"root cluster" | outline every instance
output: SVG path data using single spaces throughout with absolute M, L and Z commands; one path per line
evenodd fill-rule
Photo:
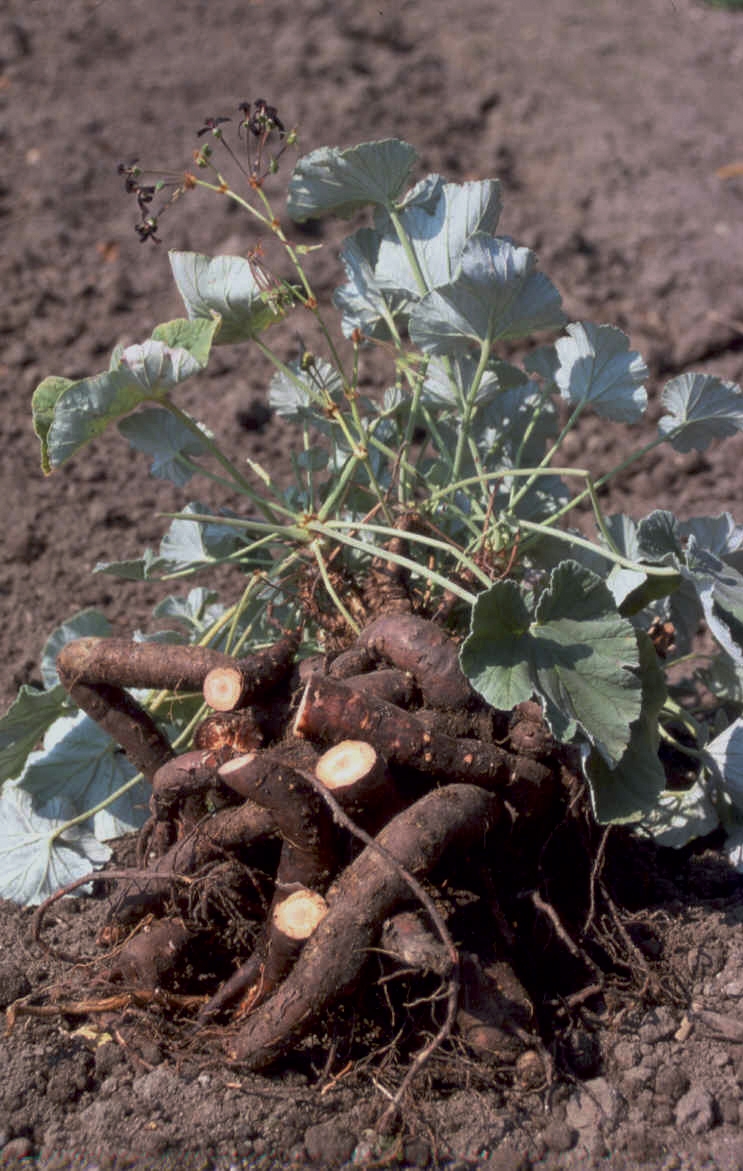
M 392 614 L 371 623 L 353 646 L 335 656 L 295 662 L 298 641 L 290 636 L 253 658 L 236 660 L 201 649 L 86 638 L 67 645 L 60 655 L 59 674 L 76 702 L 109 729 L 151 784 L 150 816 L 138 839 L 138 867 L 117 874 L 98 979 L 135 991 L 142 1001 L 163 988 L 192 1004 L 198 1027 L 220 1037 L 229 1060 L 260 1070 L 295 1049 L 310 1034 L 326 1038 L 336 1009 L 348 1021 L 383 1002 L 415 1027 L 417 1003 L 427 1005 L 413 1070 L 450 1034 L 481 1058 L 532 1071 L 545 1029 L 546 967 L 550 970 L 552 998 L 603 994 L 609 970 L 627 979 L 606 923 L 618 915 L 598 872 L 605 845 L 592 825 L 569 756 L 555 745 L 535 703 L 499 713 L 479 700 L 459 668 L 456 645 L 437 625 L 409 614 Z M 132 700 L 125 687 L 201 688 L 214 712 L 198 729 L 192 750 L 177 756 L 152 720 Z M 408 998 L 393 1006 L 395 987 L 404 985 Z M 410 1000 L 411 980 L 420 990 L 419 1000 Z

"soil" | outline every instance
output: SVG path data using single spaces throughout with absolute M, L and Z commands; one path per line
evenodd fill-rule
M 397 135 L 420 152 L 422 174 L 435 169 L 453 180 L 498 176 L 504 187 L 503 231 L 533 248 L 562 293 L 569 318 L 613 322 L 626 330 L 651 367 L 652 418 L 666 378 L 692 368 L 743 381 L 743 167 L 724 178 L 719 169 L 743 161 L 739 111 L 743 16 L 693 0 L 560 0 L 494 4 L 489 0 L 373 1 L 151 0 L 11 0 L 0 19 L 5 163 L 1 179 L 3 455 L 0 490 L 6 511 L 0 603 L 0 701 L 8 703 L 21 682 L 39 682 L 39 652 L 51 628 L 80 608 L 96 605 L 122 634 L 142 626 L 167 587 L 133 585 L 90 573 L 96 561 L 127 558 L 158 542 L 166 523 L 155 515 L 183 503 L 176 489 L 148 477 L 145 462 L 110 434 L 48 482 L 41 475 L 29 411 L 30 392 L 50 372 L 74 378 L 103 369 L 115 343 L 143 340 L 154 323 L 179 315 L 165 248 L 244 253 L 256 242 L 243 222 L 218 202 L 189 197 L 163 221 L 164 246 L 140 245 L 115 164 L 126 159 L 183 169 L 205 116 L 233 112 L 240 101 L 265 96 L 300 133 L 301 150 Z M 519 1092 L 466 1063 L 425 1080 L 409 1107 L 401 1141 L 373 1150 L 367 1132 L 388 1086 L 372 1070 L 290 1065 L 262 1079 L 172 1054 L 163 1038 L 126 1020 L 103 1046 L 70 1018 L 20 1019 L 0 1044 L 0 1166 L 51 1169 L 180 1168 L 191 1171 L 364 1164 L 493 1168 L 661 1168 L 665 1171 L 743 1169 L 743 888 L 713 851 L 664 857 L 641 912 L 678 990 L 662 1004 L 640 996 L 616 1014 L 573 1014 L 553 1084 Z M 219 351 L 208 377 L 182 391 L 182 401 L 231 445 L 277 471 L 287 466 L 288 431 L 264 413 L 266 368 L 240 348 Z M 615 505 L 638 516 L 668 505 L 681 517 L 730 511 L 742 523 L 740 439 L 699 454 L 666 457 L 635 468 L 615 492 Z M 29 942 L 30 912 L 0 902 L 0 1004 L 63 976 L 63 970 Z M 102 912 L 98 901 L 71 899 L 56 909 L 50 938 L 85 952 Z M 620 438 L 603 425 L 585 429 L 570 456 L 598 470 L 621 456 Z M 313 270 L 321 294 L 339 281 L 333 224 L 312 239 L 326 243 Z M 194 481 L 192 496 L 216 500 L 209 483 Z

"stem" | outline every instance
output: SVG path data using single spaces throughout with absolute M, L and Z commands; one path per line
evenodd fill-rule
M 361 628 L 351 615 L 347 608 L 342 601 L 335 588 L 330 577 L 325 560 L 322 555 L 318 541 L 313 541 L 311 547 L 314 556 L 324 585 L 336 608 L 357 637 L 361 632 Z
M 548 466 L 566 436 L 576 423 L 586 404 L 582 399 L 575 407 L 554 443 L 544 456 L 534 473 L 514 496 L 513 489 L 510 495 L 508 507 L 509 511 L 513 510 L 528 491 L 539 473 Z
M 650 565 L 634 561 L 621 555 L 610 548 L 605 549 L 586 539 L 575 534 L 553 529 L 546 523 L 535 523 L 519 518 L 517 522 L 519 527 L 535 533 L 548 535 L 567 543 L 579 546 L 599 555 L 625 568 L 650 576 L 674 578 L 679 578 L 678 570 L 671 567 Z
M 461 466 L 464 456 L 465 446 L 469 445 L 476 467 L 481 471 L 479 456 L 476 445 L 470 435 L 470 426 L 476 407 L 476 400 L 485 370 L 490 359 L 492 344 L 489 335 L 482 344 L 478 363 L 469 392 L 465 398 L 463 416 L 461 421 L 451 475 L 455 480 L 461 475 Z
M 491 580 L 474 561 L 467 557 L 465 553 L 450 542 L 426 536 L 413 531 L 407 530 L 404 535 L 406 540 L 437 549 L 456 559 L 457 565 L 470 571 L 486 588 L 491 584 Z M 333 520 L 326 522 L 326 529 L 360 529 L 392 538 L 400 537 L 400 529 L 386 526 L 354 521 Z M 385 551 L 384 555 L 389 559 L 389 551 Z
M 288 516 L 292 516 L 291 511 L 278 503 L 273 506 L 269 506 L 221 450 L 215 440 L 202 430 L 194 420 L 171 400 L 167 397 L 157 401 L 206 445 L 210 452 L 226 471 L 242 494 L 248 497 L 251 501 L 268 520 L 274 520 L 274 512 Z
M 620 474 L 637 461 L 658 446 L 667 441 L 668 437 L 657 437 L 630 455 L 611 470 L 594 482 L 594 489 L 597 491 L 613 478 Z M 584 491 L 563 506 L 543 522 L 546 525 L 553 525 L 574 507 L 580 503 L 590 493 L 588 487 Z M 553 474 L 567 474 L 559 469 L 552 469 Z
M 451 580 L 411 559 L 391 551 L 367 544 L 316 521 L 310 521 L 308 525 L 308 530 L 372 556 L 382 556 L 388 561 L 406 568 L 415 575 L 435 584 L 458 597 L 469 605 L 474 605 L 477 596 Z

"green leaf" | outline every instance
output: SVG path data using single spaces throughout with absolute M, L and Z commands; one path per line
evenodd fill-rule
M 142 557 L 123 561 L 101 562 L 96 563 L 93 570 L 94 573 L 104 573 L 130 581 L 143 581 L 156 577 L 157 571 L 161 565 L 161 560 L 152 549 L 146 548 Z
M 473 608 L 470 634 L 463 643 L 460 654 L 461 666 L 474 688 L 499 710 L 509 711 L 519 703 L 530 699 L 535 689 L 534 673 L 531 658 L 531 615 L 517 582 L 506 580 L 495 584 L 478 596 Z
M 0 783 L 17 778 L 22 771 L 28 756 L 41 740 L 48 729 L 68 708 L 68 694 L 60 683 L 49 690 L 39 690 L 26 685 L 21 686 L 16 698 L 7 712 L 0 720 Z
M 186 349 L 168 347 L 161 341 L 150 339 L 142 345 L 131 346 L 124 350 L 117 368 L 71 384 L 57 399 L 53 418 L 46 437 L 46 448 L 51 466 L 60 466 L 85 444 L 100 434 L 114 421 L 129 413 L 142 403 L 163 398 L 175 387 L 199 371 L 202 367 Z
M 674 378 L 665 385 L 661 400 L 669 413 L 660 419 L 658 426 L 660 436 L 668 440 L 676 451 L 685 453 L 695 449 L 703 452 L 713 439 L 728 437 L 743 429 L 743 395 L 738 385 L 711 375 L 687 373 Z
M 179 418 L 165 408 L 154 407 L 142 409 L 120 421 L 117 428 L 134 448 L 153 458 L 151 473 L 154 477 L 169 480 L 179 486 L 184 486 L 193 476 L 194 470 L 182 461 L 182 457 L 197 457 L 208 453 L 209 448 L 205 435 L 202 439 L 196 434 Z
M 338 148 L 321 147 L 299 160 L 289 182 L 287 205 L 288 214 L 296 223 L 330 214 L 346 219 L 370 203 L 391 207 L 403 191 L 417 157 L 413 147 L 396 138 L 362 144 L 344 151 Z
M 725 652 L 721 651 L 710 661 L 707 667 L 699 669 L 696 673 L 706 688 L 716 697 L 719 702 L 730 706 L 734 708 L 743 709 L 743 668 L 739 667 Z
M 381 208 L 376 215 L 374 229 L 362 228 L 344 242 L 340 255 L 349 281 L 334 293 L 334 303 L 343 311 L 343 331 L 348 337 L 357 327 L 368 337 L 389 338 L 388 316 L 396 317 L 403 325 L 412 308 L 427 291 L 447 284 L 456 278 L 467 241 L 478 232 L 495 232 L 501 208 L 500 186 L 496 180 L 458 184 L 445 184 L 434 174 L 411 191 L 399 213 L 399 222 L 406 241 L 404 246 L 390 217 Z
M 170 251 L 169 256 L 172 272 L 190 321 L 203 321 L 213 326 L 218 319 L 219 326 L 213 341 L 217 345 L 240 343 L 253 339 L 265 329 L 282 319 L 283 313 L 275 308 L 255 278 L 249 261 L 241 257 L 225 256 L 210 258 L 199 253 Z
M 721 558 L 732 558 L 735 563 L 737 559 L 733 556 L 743 547 L 743 526 L 738 525 L 730 513 L 726 512 L 715 516 L 694 517 L 678 523 L 678 532 L 684 540 L 693 535 L 698 546 Z
M 88 831 L 78 826 L 70 828 L 59 837 L 55 836 L 60 825 L 73 816 L 72 807 L 64 797 L 55 797 L 39 810 L 34 809 L 30 795 L 16 786 L 5 788 L 0 798 L 0 896 L 24 906 L 36 906 L 56 891 L 104 864 L 111 857 L 111 850 L 102 844 Z
M 570 741 L 579 729 L 612 768 L 618 763 L 629 742 L 629 725 L 641 715 L 641 684 L 636 672 L 639 661 L 636 635 L 630 623 L 619 615 L 610 591 L 597 575 L 572 561 L 564 561 L 551 572 L 549 585 L 532 611 L 514 582 L 497 582 L 477 598 L 472 612 L 471 631 L 461 650 L 461 666 L 477 691 L 492 705 L 505 710 L 537 693 L 552 731 L 560 741 Z
M 739 813 L 743 813 L 743 719 L 737 719 L 726 729 L 706 746 L 705 754 L 712 760 L 714 774 L 718 779 L 719 785 L 729 800 Z
M 207 523 L 180 518 L 173 520 L 161 543 L 157 569 L 168 573 L 210 564 L 223 560 L 244 546 L 244 537 L 233 528 L 219 524 L 219 517 L 208 506 L 192 501 L 182 510 L 184 514 L 214 515 L 214 522 Z
M 187 350 L 203 369 L 207 365 L 214 338 L 220 327 L 220 321 L 216 319 L 197 318 L 193 320 L 185 319 L 176 319 L 158 326 L 153 330 L 152 339 L 161 341 L 170 348 L 181 348 Z
M 221 615 L 224 611 L 224 606 L 218 603 L 218 595 L 215 591 L 200 587 L 195 587 L 189 591 L 186 597 L 170 596 L 162 600 L 153 610 L 153 618 L 175 620 L 185 625 L 189 635 L 188 641 L 196 642 Z
M 683 559 L 683 549 L 679 523 L 673 513 L 667 510 L 656 510 L 638 522 L 637 531 L 636 555 L 639 559 L 652 563 L 679 564 Z
M 40 442 L 41 450 L 41 464 L 44 474 L 50 474 L 52 470 L 47 441 L 49 432 L 54 418 L 55 408 L 58 400 L 63 393 L 75 383 L 71 380 L 57 376 L 51 376 L 44 379 L 33 392 L 31 404 L 34 430 Z
M 561 338 L 554 344 L 560 362 L 554 377 L 563 399 L 572 404 L 587 403 L 601 416 L 616 421 L 631 423 L 638 421 L 647 407 L 647 394 L 643 384 L 648 375 L 648 368 L 638 352 L 629 350 L 629 338 L 620 330 L 611 326 L 586 323 L 572 323 L 567 326 L 568 337 Z
M 478 363 L 474 355 L 461 354 L 451 359 L 432 358 L 428 365 L 420 399 L 427 407 L 448 409 L 461 412 L 470 395 Z M 505 391 L 516 391 L 533 395 L 535 384 L 528 382 L 522 370 L 507 362 L 496 360 L 489 362 L 480 382 L 475 399 L 477 406 L 484 406 L 492 403 L 494 407 L 493 422 L 499 409 L 504 410 L 500 401 Z M 554 424 L 554 411 L 547 409 L 545 413 Z M 533 398 L 530 406 L 533 412 L 535 402 Z M 520 438 L 524 435 L 522 427 Z
M 349 336 L 358 328 L 366 337 L 388 340 L 391 335 L 388 318 L 406 318 L 412 306 L 420 296 L 420 290 L 415 296 L 406 289 L 409 272 L 409 266 L 400 246 L 400 268 L 388 288 L 377 272 L 382 241 L 378 232 L 369 228 L 362 228 L 344 242 L 340 254 L 348 282 L 334 292 L 333 303 L 342 313 L 342 328 L 345 336 Z
M 331 402 L 337 405 L 343 401 L 343 379 L 337 368 L 324 359 L 316 359 L 309 365 L 304 364 L 299 358 L 287 364 L 286 368 L 276 371 L 271 379 L 269 387 L 269 406 L 281 416 L 294 421 L 305 421 L 317 423 L 326 419 L 325 410 Z
M 43 751 L 32 753 L 16 785 L 31 795 L 37 808 L 42 807 L 56 796 L 63 796 L 73 812 L 66 816 L 78 816 L 108 800 L 136 775 L 136 771 L 112 739 L 93 721 L 82 712 L 70 717 L 62 717 L 53 724 L 45 736 Z M 107 840 L 138 829 L 146 821 L 148 806 L 148 792 L 143 782 L 138 782 L 104 808 L 99 810 L 85 824 L 99 840 Z
M 658 845 L 669 848 L 681 849 L 690 842 L 715 830 L 719 824 L 719 817 L 705 786 L 696 781 L 689 789 L 681 791 L 667 791 L 660 795 L 656 804 L 643 818 L 638 827 L 651 835 Z
M 722 561 L 711 553 L 698 547 L 695 537 L 691 535 L 688 540 L 686 552 L 686 565 L 681 568 L 682 576 L 691 582 L 696 590 L 703 609 L 705 619 L 713 636 L 739 667 L 743 665 L 743 576 L 739 571 Z
M 497 340 L 521 338 L 537 331 L 561 326 L 564 322 L 559 293 L 549 279 L 536 269 L 536 257 L 528 248 L 517 247 L 507 240 L 478 233 L 469 239 L 463 251 L 460 272 L 453 282 L 427 295 L 411 312 L 409 327 L 411 339 L 426 353 L 440 355 L 455 355 Z
M 612 769 L 595 749 L 586 752 L 583 761 L 583 769 L 589 783 L 594 813 L 598 821 L 605 824 L 619 824 L 639 821 L 655 808 L 666 785 L 666 777 L 658 755 L 659 738 L 658 719 L 667 695 L 664 674 L 651 641 L 647 635 L 640 631 L 638 638 L 642 692 L 642 708 L 640 717 L 631 725 L 629 743 L 617 766 Z
M 50 689 L 56 686 L 59 682 L 56 665 L 57 656 L 66 644 L 78 638 L 91 636 L 100 637 L 109 637 L 112 629 L 110 621 L 99 611 L 92 607 L 81 611 L 54 629 L 48 638 L 42 650 L 41 671 L 45 688 Z

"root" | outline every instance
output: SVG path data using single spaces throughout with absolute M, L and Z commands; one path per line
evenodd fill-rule
M 538 935 L 549 965 L 556 956 L 564 974 L 589 971 L 593 988 L 603 989 L 603 968 L 638 960 L 601 869 L 607 839 L 598 840 L 568 751 L 555 745 L 536 703 L 522 703 L 511 713 L 492 710 L 473 692 L 459 665 L 457 644 L 436 625 L 410 613 L 405 582 L 390 574 L 401 611 L 376 619 L 346 651 L 293 664 L 298 638 L 288 636 L 259 654 L 238 660 L 206 649 L 90 638 L 71 643 L 59 655 L 60 676 L 74 700 L 115 737 L 152 785 L 149 820 L 139 836 L 140 868 L 89 874 L 40 906 L 33 921 L 37 938 L 45 913 L 56 899 L 100 878 L 118 883 L 111 915 L 98 940 L 110 947 L 100 977 L 127 985 L 122 1003 L 177 1003 L 178 993 L 200 989 L 206 995 L 181 998 L 211 1033 L 228 1018 L 228 1058 L 255 1070 L 271 1065 L 321 1025 L 330 1009 L 363 983 L 369 957 L 383 952 L 380 986 L 363 1004 L 385 1002 L 394 1014 L 411 977 L 422 983 L 422 993 L 407 997 L 406 1031 L 423 1003 L 430 1031 L 383 1114 L 382 1129 L 396 1116 L 412 1080 L 452 1031 L 481 1061 L 512 1069 L 518 1081 L 528 1054 L 540 1054 L 540 1078 L 547 1067 L 537 1033 L 535 1005 L 551 1004 L 523 931 Z M 202 690 L 214 712 L 196 730 L 193 750 L 176 757 L 159 728 L 124 689 L 134 686 Z M 490 916 L 483 956 L 454 942 L 468 939 L 464 904 Z M 487 833 L 491 854 L 472 875 L 468 851 L 480 848 Z M 446 867 L 439 895 L 429 889 L 430 876 L 445 857 Z M 574 866 L 588 883 L 576 907 Z M 568 1007 L 576 982 L 557 992 Z M 558 869 L 567 844 L 573 869 Z M 301 679 L 301 698 L 290 690 Z
M 457 646 L 438 625 L 413 615 L 398 613 L 379 618 L 365 629 L 359 639 L 359 644 L 378 658 L 385 659 L 414 677 L 426 704 L 450 710 L 480 702 L 459 665 Z
M 294 722 L 294 735 L 327 743 L 343 738 L 366 739 L 391 764 L 407 767 L 435 779 L 472 783 L 513 796 L 518 789 L 526 789 L 518 797 L 530 813 L 551 804 L 556 793 L 556 779 L 553 770 L 538 762 L 516 756 L 495 745 L 467 739 L 456 739 L 426 728 L 415 716 L 373 696 L 354 691 L 335 679 L 314 675 L 308 683 Z
M 381 924 L 408 894 L 407 884 L 396 868 L 372 847 L 367 847 L 327 893 L 329 911 L 307 944 L 293 970 L 275 994 L 251 1016 L 230 1045 L 231 1058 L 254 1069 L 265 1068 L 307 1033 L 324 1010 L 355 985 L 378 936 Z M 493 821 L 497 807 L 493 797 L 475 785 L 451 785 L 431 793 L 392 820 L 379 836 L 379 844 L 404 868 L 417 876 L 426 874 L 453 844 L 482 836 Z

